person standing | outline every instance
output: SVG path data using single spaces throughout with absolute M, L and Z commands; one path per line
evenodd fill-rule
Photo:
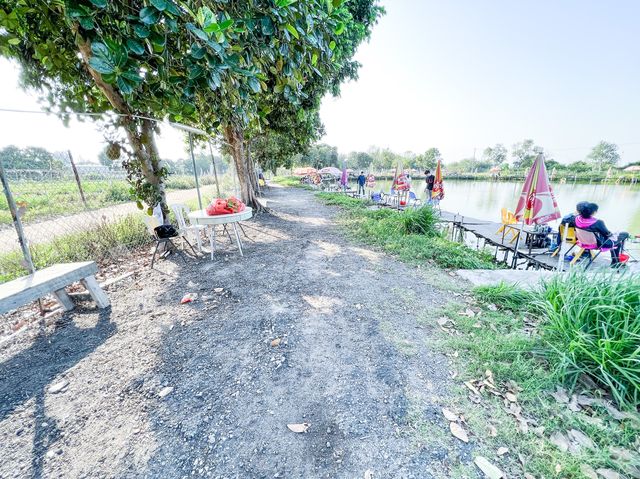
M 426 182 L 426 186 L 425 191 L 427 194 L 427 203 L 432 205 L 433 191 L 435 181 L 435 177 L 428 168 L 425 172 Z
M 359 177 L 358 175 L 357 181 L 358 187 L 357 194 L 360 195 L 364 196 L 365 194 L 365 188 L 366 178 L 363 171 L 361 171 Z

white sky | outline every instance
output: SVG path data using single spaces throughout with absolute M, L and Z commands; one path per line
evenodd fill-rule
M 82 122 L 71 120 L 69 127 L 65 127 L 60 119 L 53 115 L 18 113 L 0 111 L 0 148 L 12 144 L 20 147 L 39 146 L 52 151 L 62 151 L 71 150 L 76 162 L 97 162 L 97 155 L 105 145 L 103 136 L 96 128 L 94 123 L 89 120 Z M 26 92 L 18 87 L 19 67 L 5 59 L 0 58 L 0 108 L 34 111 L 42 111 L 37 95 L 31 92 Z M 158 147 L 163 158 L 168 159 L 187 158 L 182 133 L 165 126 L 158 140 Z
M 564 162 L 581 160 L 600 139 L 617 143 L 622 153 L 622 164 L 640 160 L 640 70 L 637 20 L 640 15 L 640 2 L 633 0 L 606 2 L 598 0 L 490 0 L 383 0 L 387 13 L 374 29 L 370 43 L 361 46 L 356 58 L 362 63 L 359 80 L 343 86 L 341 99 L 326 98 L 321 109 L 327 133 L 323 141 L 338 146 L 341 151 L 365 150 L 372 144 L 399 152 L 410 150 L 420 153 L 431 147 L 439 147 L 446 162 L 471 157 L 476 149 L 478 158 L 485 147 L 501 142 L 510 150 L 514 143 L 530 138 Z
M 606 2 L 599 0 L 536 0 L 479 2 L 475 0 L 382 0 L 388 12 L 373 30 L 372 40 L 360 48 L 356 58 L 363 64 L 358 81 L 343 85 L 341 98 L 325 98 L 320 112 L 328 134 L 322 141 L 338 147 L 341 153 L 367 149 L 371 146 L 388 147 L 399 153 L 409 150 L 419 153 L 438 146 L 447 162 L 481 154 L 485 147 L 501 142 L 507 147 L 529 137 L 562 162 L 582 160 L 600 139 L 619 144 L 623 164 L 640 160 L 640 63 L 638 59 L 637 19 L 640 15 L 640 2 L 633 0 Z M 93 162 L 103 145 L 103 139 L 90 122 L 73 122 L 68 129 L 54 116 L 0 112 L 0 147 L 10 144 L 41 146 L 53 151 L 70 149 L 78 158 Z M 36 97 L 19 89 L 17 67 L 0 58 L 0 108 L 40 110 Z M 186 156 L 180 132 L 164 131 L 158 143 L 163 157 L 173 159 Z

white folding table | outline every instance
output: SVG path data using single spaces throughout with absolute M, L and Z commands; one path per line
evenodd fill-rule
M 191 212 L 188 215 L 189 219 L 196 224 L 208 226 L 210 234 L 209 233 L 211 252 L 211 259 L 212 261 L 215 248 L 215 225 L 225 225 L 230 224 L 233 228 L 238 248 L 241 256 L 243 257 L 242 244 L 237 227 L 237 223 L 250 219 L 252 216 L 252 207 L 246 207 L 244 211 L 238 213 L 218 215 L 211 216 L 207 214 L 205 210 L 199 210 Z

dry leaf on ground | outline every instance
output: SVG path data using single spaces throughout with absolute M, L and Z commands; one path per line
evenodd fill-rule
M 223 292 L 224 290 L 224 288 L 218 287 L 219 288 L 214 288 L 214 292 L 219 293 Z
M 462 316 L 473 317 L 475 317 L 476 313 L 470 309 L 468 308 L 464 311 L 460 311 L 458 314 Z
M 488 428 L 488 433 L 490 437 L 496 437 L 497 435 L 497 430 L 495 426 L 491 425 L 489 425 Z
M 465 381 L 464 384 L 468 389 L 469 389 L 475 394 L 479 396 L 481 395 L 480 391 L 469 381 Z
M 458 415 L 457 415 L 450 410 L 446 408 L 442 408 L 442 412 L 446 419 L 449 421 L 455 422 L 459 420 L 459 419 Z
M 585 434 L 581 431 L 575 429 L 571 429 L 568 433 L 568 437 L 575 443 L 580 446 L 590 449 L 595 450 L 596 448 L 595 443 Z
M 499 449 L 498 447 L 497 454 L 498 456 L 502 456 L 508 453 L 509 451 L 509 449 L 505 447 L 500 447 Z
M 515 394 L 508 392 L 505 395 L 506 399 L 510 401 L 511 402 L 515 402 L 517 401 L 517 397 Z
M 282 340 L 281 338 L 276 338 L 271 341 L 271 345 L 272 347 L 276 347 L 280 345 Z
M 589 479 L 598 479 L 597 473 L 588 465 L 587 464 L 583 464 L 580 466 L 580 470 L 583 475 Z
M 617 472 L 611 469 L 601 468 L 596 470 L 597 474 L 602 477 L 606 479 L 621 479 L 622 476 Z
M 309 423 L 296 423 L 294 424 L 287 424 L 288 429 L 296 433 L 303 433 L 307 431 L 309 429 L 310 425 Z
M 551 443 L 555 445 L 563 452 L 568 451 L 569 447 L 569 442 L 565 435 L 558 431 L 551 435 L 549 439 Z
M 555 392 L 551 393 L 551 396 L 555 398 L 558 403 L 564 404 L 569 403 L 569 397 L 565 389 L 560 387 L 557 387 Z
M 454 422 L 450 422 L 450 430 L 453 436 L 466 443 L 469 441 L 468 436 L 465 430 L 458 424 Z
M 474 462 L 478 468 L 482 471 L 487 478 L 492 479 L 500 479 L 505 477 L 503 472 L 497 467 L 491 463 L 485 458 L 482 456 L 477 456 L 474 460 Z

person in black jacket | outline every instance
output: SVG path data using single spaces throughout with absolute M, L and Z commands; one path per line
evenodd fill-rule
M 621 263 L 619 257 L 624 245 L 625 240 L 629 237 L 629 233 L 623 232 L 619 233 L 616 238 L 608 229 L 603 221 L 592 216 L 598 211 L 598 205 L 594 203 L 583 203 L 577 205 L 579 215 L 575 219 L 575 226 L 579 229 L 585 230 L 594 233 L 597 241 L 597 245 L 592 245 L 593 247 L 610 249 L 612 266 L 617 266 Z

